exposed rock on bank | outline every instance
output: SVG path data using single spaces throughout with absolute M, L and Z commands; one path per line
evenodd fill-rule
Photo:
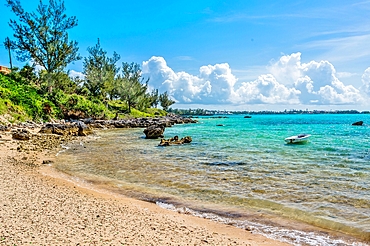
M 93 132 L 91 128 L 81 121 L 76 122 L 61 124 L 56 123 L 58 124 L 49 123 L 42 127 L 40 131 L 40 133 L 49 134 L 53 134 L 67 136 L 65 135 L 80 136 L 86 136 L 92 134 Z
M 139 118 L 128 119 L 114 120 L 100 120 L 88 119 L 82 120 L 85 124 L 92 128 L 98 128 L 96 129 L 103 128 L 146 128 L 153 125 L 157 125 L 166 127 L 170 127 L 174 125 L 174 124 L 178 124 L 197 123 L 197 121 L 190 118 L 185 118 L 180 116 L 174 115 L 170 115 L 168 116 L 151 118 L 153 117 Z
M 86 136 L 92 134 L 94 129 L 121 128 L 148 128 L 144 130 L 144 132 L 148 138 L 156 138 L 163 137 L 165 127 L 170 127 L 175 124 L 195 123 L 198 122 L 190 118 L 186 118 L 175 115 L 170 115 L 165 117 L 147 118 L 140 118 L 117 120 L 99 120 L 87 119 L 79 121 L 67 122 L 63 120 L 57 122 L 51 123 L 40 124 L 30 121 L 17 124 L 10 124 L 4 125 L 0 123 L 0 135 L 7 135 L 13 139 L 19 140 L 17 151 L 22 152 L 52 150 L 60 148 L 61 144 L 77 139 L 80 136 Z
M 22 140 L 28 140 L 30 139 L 30 135 L 31 133 L 26 129 L 17 129 L 13 131 L 12 136 L 13 139 Z

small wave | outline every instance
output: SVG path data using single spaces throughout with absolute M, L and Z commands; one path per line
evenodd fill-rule
M 327 151 L 333 152 L 337 151 L 337 149 L 333 147 L 327 147 L 323 148 L 319 148 L 318 150 Z
M 69 149 L 70 149 L 70 147 L 63 145 L 61 145 L 62 150 L 61 150 L 56 153 L 56 157 L 57 156 L 62 153 Z
M 347 242 L 343 240 L 339 239 L 333 239 L 326 235 L 312 232 L 307 232 L 296 230 L 292 230 L 271 226 L 266 225 L 259 223 L 243 220 L 239 220 L 235 219 L 227 218 L 211 213 L 199 212 L 189 208 L 185 207 L 176 207 L 175 205 L 157 201 L 156 205 L 162 208 L 184 214 L 186 214 L 202 218 L 211 220 L 216 222 L 234 226 L 251 232 L 253 233 L 260 234 L 268 238 L 288 243 L 295 245 L 307 245 L 338 246 L 338 245 L 345 246 L 365 246 L 366 244 L 354 242 Z
M 234 166 L 243 165 L 247 164 L 243 162 L 227 161 L 218 161 L 214 162 L 205 162 L 201 163 L 204 165 L 213 166 Z

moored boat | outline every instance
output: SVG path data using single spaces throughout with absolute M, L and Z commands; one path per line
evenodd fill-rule
M 285 137 L 285 142 L 288 143 L 303 143 L 307 141 L 308 141 L 308 140 L 311 135 L 309 134 L 298 134 L 300 135 L 293 136 L 286 138 Z

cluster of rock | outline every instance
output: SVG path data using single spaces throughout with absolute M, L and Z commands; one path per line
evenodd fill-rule
M 54 150 L 60 147 L 62 144 L 73 140 L 80 136 L 86 136 L 92 134 L 94 129 L 123 128 L 145 128 L 144 131 L 146 138 L 151 139 L 163 138 L 165 129 L 166 127 L 170 127 L 175 124 L 197 123 L 198 122 L 192 119 L 174 115 L 164 117 L 148 118 L 141 118 L 117 120 L 98 120 L 88 119 L 77 121 L 68 122 L 61 120 L 57 122 L 41 124 L 30 121 L 16 124 L 0 125 L 0 132 L 4 131 L 11 135 L 13 139 L 20 140 L 18 144 L 18 151 L 26 152 L 33 151 Z M 178 144 L 189 143 L 193 140 L 188 136 L 179 140 L 177 136 L 168 140 L 162 139 L 160 145 L 165 146 Z
M 145 128 L 144 133 L 147 139 L 156 139 L 164 137 L 164 132 L 166 127 L 170 127 L 176 124 L 180 124 L 197 123 L 197 121 L 191 118 L 187 118 L 176 115 L 169 115 L 164 117 L 159 117 L 151 118 L 153 117 L 139 118 L 126 119 L 116 120 L 101 120 L 87 119 L 83 120 L 83 123 L 92 128 L 100 129 L 109 128 Z
M 12 131 L 12 137 L 13 139 L 22 140 L 29 140 L 31 136 L 31 134 L 29 130 L 25 129 L 17 129 Z
M 44 134 L 40 134 L 38 129 L 42 128 L 42 124 L 31 123 L 23 123 L 15 125 L 9 125 L 0 127 L 0 133 L 5 136 L 4 141 L 10 141 L 6 136 L 11 136 L 12 139 L 19 140 L 18 142 L 17 151 L 22 152 L 36 151 L 38 152 L 48 150 L 56 150 L 61 147 L 61 144 L 69 142 L 77 138 L 76 136 L 68 135 Z M 1 134 L 0 138 L 2 138 Z
M 197 121 L 190 118 L 187 118 L 175 115 L 170 115 L 163 117 L 159 117 L 151 118 L 153 117 L 137 118 L 128 119 L 112 120 L 102 120 L 88 119 L 82 120 L 84 123 L 92 128 L 145 128 L 154 125 L 162 125 L 165 127 L 170 127 L 175 124 L 179 124 L 196 123 Z
M 20 141 L 18 145 L 17 150 L 20 152 L 37 151 L 52 150 L 56 150 L 61 147 L 61 144 L 65 144 L 71 141 L 76 139 L 76 136 L 66 135 L 67 136 L 52 134 L 35 134 L 29 133 L 29 140 L 27 141 Z M 13 137 L 14 139 L 14 135 L 13 133 Z
M 93 131 L 90 126 L 89 128 L 84 122 L 80 121 L 75 122 L 62 124 L 58 123 L 48 123 L 44 126 L 43 126 L 39 132 L 39 133 L 48 134 L 52 134 L 61 135 L 66 136 L 64 135 L 81 136 L 85 136 L 89 135 L 93 133 Z
M 168 139 L 164 139 L 162 138 L 159 144 L 159 146 L 164 146 L 177 145 L 181 145 L 186 143 L 190 143 L 192 142 L 192 138 L 189 136 L 182 138 L 180 140 L 178 136 L 174 136 L 173 138 Z

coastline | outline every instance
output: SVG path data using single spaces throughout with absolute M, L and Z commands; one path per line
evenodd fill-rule
M 289 245 L 245 230 L 204 219 L 163 209 L 154 204 L 108 193 L 86 187 L 79 186 L 75 183 L 45 164 L 52 162 L 54 157 L 58 150 L 55 145 L 51 149 L 42 151 L 29 149 L 21 152 L 16 150 L 23 141 L 12 139 L 10 132 L 0 132 L 0 157 L 1 198 L 0 205 L 3 208 L 0 213 L 0 243 L 7 245 L 38 244 L 53 245 L 57 244 L 68 245 L 166 245 Z M 63 140 L 59 139 L 59 145 Z

